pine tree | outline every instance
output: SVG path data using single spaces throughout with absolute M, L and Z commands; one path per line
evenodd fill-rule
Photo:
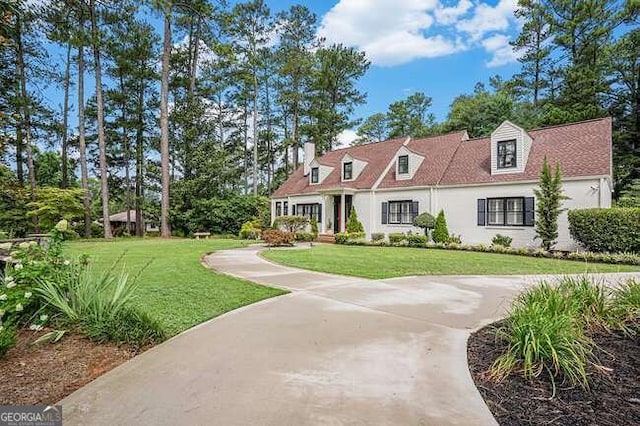
M 542 247 L 546 250 L 550 250 L 556 244 L 556 240 L 558 236 L 558 218 L 561 213 L 566 210 L 562 206 L 564 200 L 569 199 L 563 193 L 560 165 L 556 163 L 555 173 L 552 174 L 550 166 L 545 156 L 539 182 L 539 189 L 534 189 L 537 203 L 536 212 L 536 237 L 533 239 L 540 239 Z
M 432 234 L 433 241 L 437 243 L 443 243 L 447 242 L 449 238 L 449 234 L 446 220 L 445 215 L 443 210 L 440 210 L 435 222 L 434 230 Z

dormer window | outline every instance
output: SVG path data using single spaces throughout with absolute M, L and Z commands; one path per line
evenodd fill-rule
M 316 184 L 319 182 L 319 168 L 317 167 L 313 167 L 311 170 L 311 183 Z
M 516 140 L 500 141 L 497 142 L 497 169 L 506 169 L 513 168 L 517 167 L 516 144 Z
M 353 175 L 353 163 L 351 162 L 346 162 L 344 163 L 343 164 L 343 180 L 351 180 Z
M 398 174 L 401 175 L 408 174 L 409 172 L 409 156 L 407 155 L 402 155 L 398 157 Z

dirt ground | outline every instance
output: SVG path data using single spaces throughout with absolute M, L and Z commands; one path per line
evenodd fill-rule
M 0 405 L 24 405 L 53 404 L 103 374 L 135 356 L 138 352 L 126 346 L 120 346 L 110 343 L 98 344 L 77 333 L 68 333 L 56 344 L 46 343 L 32 344 L 45 330 L 38 333 L 23 329 L 19 334 L 17 343 L 0 361 Z

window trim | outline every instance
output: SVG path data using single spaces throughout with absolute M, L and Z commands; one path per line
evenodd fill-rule
M 343 162 L 343 180 L 353 180 L 353 161 Z M 348 165 L 349 167 L 349 176 L 347 179 L 346 174 L 346 169 Z
M 319 183 L 319 167 L 312 167 L 311 170 L 311 175 L 310 179 L 312 184 L 316 184 Z
M 499 170 L 508 170 L 513 169 L 518 167 L 518 160 L 517 139 L 510 139 L 508 140 L 497 141 L 496 146 L 496 168 Z M 510 166 L 500 166 L 500 145 L 510 144 L 513 143 L 514 151 L 513 155 L 515 159 L 514 164 Z M 506 161 L 506 154 L 505 159 Z
M 405 175 L 409 174 L 409 155 L 404 154 L 406 155 L 402 155 L 398 156 L 397 165 L 398 176 L 399 175 Z M 406 159 L 406 171 L 402 171 L 401 168 L 401 159 Z
M 494 197 L 486 199 L 486 226 L 517 227 L 522 227 L 526 226 L 525 213 L 525 197 L 520 196 L 518 197 Z M 508 200 L 521 200 L 522 206 L 522 218 L 521 223 L 515 224 L 508 224 L 507 221 L 508 210 L 507 209 Z M 491 223 L 490 220 L 491 215 L 490 204 L 492 200 L 502 200 L 502 223 Z
M 275 204 L 275 216 L 277 217 L 281 217 L 282 215 L 282 203 L 281 201 L 277 201 Z
M 413 200 L 394 200 L 392 201 L 388 201 L 388 225 L 413 225 L 413 211 L 412 213 L 413 205 Z M 398 214 L 399 216 L 399 221 L 397 222 L 392 221 L 392 207 L 395 203 L 401 206 Z M 405 217 L 405 213 L 402 208 L 403 205 L 407 205 L 409 210 L 408 209 L 408 214 L 411 219 L 409 222 L 404 222 L 403 219 Z
M 296 208 L 298 216 L 308 217 L 310 219 L 315 217 L 316 220 L 319 221 L 321 215 L 322 203 L 306 203 L 304 204 L 297 204 L 297 208 Z M 307 210 L 307 212 L 304 211 Z

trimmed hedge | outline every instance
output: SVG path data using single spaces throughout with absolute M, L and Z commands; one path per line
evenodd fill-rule
M 311 242 L 315 240 L 316 236 L 314 233 L 310 232 L 296 232 L 295 235 L 295 239 L 296 241 L 307 242 Z
M 335 239 L 337 244 L 341 244 L 346 245 L 352 244 L 356 241 L 364 239 L 365 233 L 363 232 L 355 232 L 349 233 L 345 232 L 343 233 L 339 233 L 335 234 Z
M 593 208 L 587 209 L 570 210 L 568 214 L 570 235 L 588 250 L 594 252 L 633 252 L 640 253 L 640 208 Z

